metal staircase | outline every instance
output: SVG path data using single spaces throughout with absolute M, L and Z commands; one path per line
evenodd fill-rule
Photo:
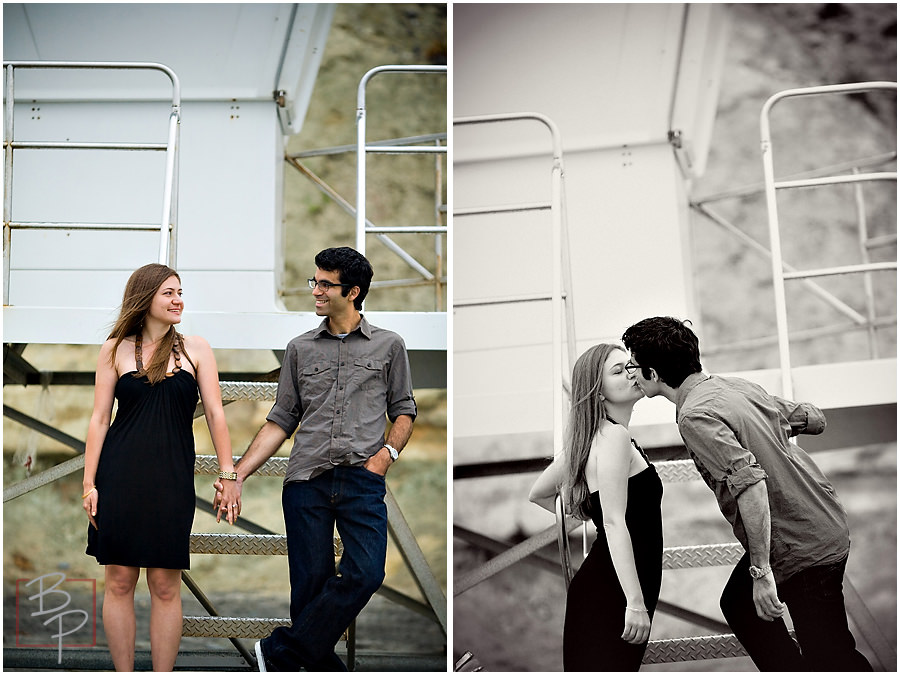
M 389 532 L 424 599 L 424 603 L 384 584 L 377 593 L 407 609 L 429 617 L 447 634 L 446 599 L 388 485 L 385 499 L 387 507 Z M 238 639 L 267 637 L 275 627 L 291 624 L 287 617 L 268 617 L 260 618 L 224 615 L 209 600 L 199 584 L 189 572 L 183 572 L 183 579 L 186 586 L 208 612 L 209 616 L 184 616 L 182 634 L 186 637 L 228 638 L 243 658 L 246 670 L 256 661 Z M 191 533 L 191 554 L 266 555 L 286 555 L 285 535 L 272 532 L 245 518 L 239 518 L 235 526 L 248 530 L 250 534 Z M 57 439 L 65 442 L 81 452 L 79 456 L 6 488 L 3 497 L 5 503 L 70 474 L 82 471 L 84 466 L 83 443 L 57 432 Z M 249 382 L 222 382 L 223 401 L 250 400 L 274 400 L 277 389 L 277 383 Z M 408 659 L 420 668 L 443 670 L 445 658 L 442 654 L 432 659 L 412 654 L 392 654 L 382 667 L 389 668 L 392 658 L 396 664 Z M 4 664 L 9 667 L 30 667 L 42 662 L 40 654 L 21 649 L 5 651 Z M 260 477 L 284 477 L 288 457 L 274 457 L 267 461 L 254 475 Z M 346 647 L 346 664 L 352 671 L 358 662 L 355 621 L 343 636 Z M 218 471 L 218 459 L 213 455 L 201 455 L 196 458 L 195 474 L 215 475 Z M 95 652 L 80 656 L 80 669 L 102 669 L 108 655 Z M 211 502 L 198 496 L 197 508 L 211 510 Z M 336 563 L 343 549 L 337 535 L 335 541 Z M 22 414 L 19 419 L 24 423 L 34 422 Z M 202 407 L 198 406 L 195 417 L 202 416 Z M 285 579 L 285 594 L 289 592 Z M 49 431 L 36 426 L 39 431 Z

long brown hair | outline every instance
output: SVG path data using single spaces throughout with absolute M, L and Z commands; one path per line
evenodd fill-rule
M 113 365 L 118 347 L 125 338 L 138 335 L 142 331 L 144 319 L 149 311 L 153 300 L 161 285 L 173 275 L 180 281 L 180 277 L 174 269 L 161 264 L 153 263 L 143 266 L 132 273 L 125 287 L 123 299 L 118 317 L 107 339 L 116 339 L 110 358 Z M 184 353 L 183 336 L 176 332 L 173 324 L 160 341 L 149 363 L 145 365 L 143 370 L 136 372 L 135 377 L 147 376 L 151 384 L 156 384 L 165 378 L 172 349 L 177 338 L 179 342 L 179 350 Z
M 586 474 L 587 463 L 592 443 L 606 415 L 606 410 L 601 397 L 604 365 L 611 352 L 622 349 L 621 345 L 602 343 L 592 347 L 579 357 L 573 369 L 571 389 L 571 407 L 564 441 L 565 465 L 566 470 L 561 486 L 566 511 L 581 520 L 589 520 L 589 491 Z

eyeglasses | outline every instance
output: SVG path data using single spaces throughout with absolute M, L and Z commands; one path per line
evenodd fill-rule
M 624 365 L 625 371 L 630 375 L 634 373 L 637 369 L 641 368 L 641 366 L 630 361 Z
M 313 278 L 307 280 L 310 289 L 314 289 L 317 288 L 321 291 L 326 292 L 333 287 L 338 287 L 351 286 L 351 284 L 345 284 L 333 283 L 329 281 L 325 280 L 317 280 Z

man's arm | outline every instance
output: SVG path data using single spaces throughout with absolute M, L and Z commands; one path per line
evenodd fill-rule
M 235 517 L 241 513 L 241 495 L 243 482 L 272 456 L 287 438 L 288 434 L 277 424 L 271 421 L 267 421 L 256 435 L 250 446 L 235 466 L 237 477 L 236 481 L 217 479 L 214 485 L 216 496 L 213 503 L 217 521 L 227 512 L 228 507 L 234 505 Z
M 737 504 L 747 537 L 751 565 L 761 568 L 770 566 L 770 553 L 771 523 L 766 482 L 762 480 L 751 485 L 737 496 Z M 753 598 L 758 617 L 769 622 L 783 615 L 785 607 L 778 598 L 774 575 L 770 572 L 763 577 L 753 581 Z
M 393 424 L 388 434 L 387 443 L 393 447 L 399 452 L 405 447 L 412 433 L 414 418 L 410 415 L 399 415 Z
M 412 433 L 414 418 L 410 415 L 399 415 L 394 422 L 388 434 L 386 443 L 399 452 L 405 447 Z M 389 452 L 386 447 L 382 447 L 379 451 L 365 462 L 364 467 L 370 471 L 384 476 L 393 461 Z
M 810 403 L 796 403 L 776 396 L 772 396 L 775 405 L 791 426 L 790 436 L 795 436 L 801 434 L 817 435 L 822 433 L 826 427 L 826 418 L 821 409 Z

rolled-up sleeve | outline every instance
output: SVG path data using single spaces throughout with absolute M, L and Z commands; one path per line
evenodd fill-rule
M 288 344 L 284 357 L 280 373 L 275 403 L 266 418 L 281 427 L 288 436 L 292 435 L 298 426 L 302 415 L 302 411 L 297 373 L 298 354 L 294 345 Z
M 392 347 L 390 354 L 390 361 L 387 374 L 387 414 L 392 423 L 400 415 L 408 415 L 415 419 L 417 415 L 417 408 L 414 397 L 411 373 L 407 351 L 404 342 L 398 337 L 397 341 Z
M 791 436 L 802 434 L 815 435 L 820 434 L 826 429 L 826 419 L 823 411 L 811 403 L 796 403 L 788 400 L 773 396 L 776 405 L 791 427 Z
M 749 487 L 767 478 L 766 472 L 760 467 L 752 453 L 740 445 L 733 432 L 721 419 L 709 414 L 694 413 L 683 417 L 679 421 L 679 430 L 685 443 L 702 464 L 710 479 L 717 483 L 726 487 L 731 496 L 735 499 Z

